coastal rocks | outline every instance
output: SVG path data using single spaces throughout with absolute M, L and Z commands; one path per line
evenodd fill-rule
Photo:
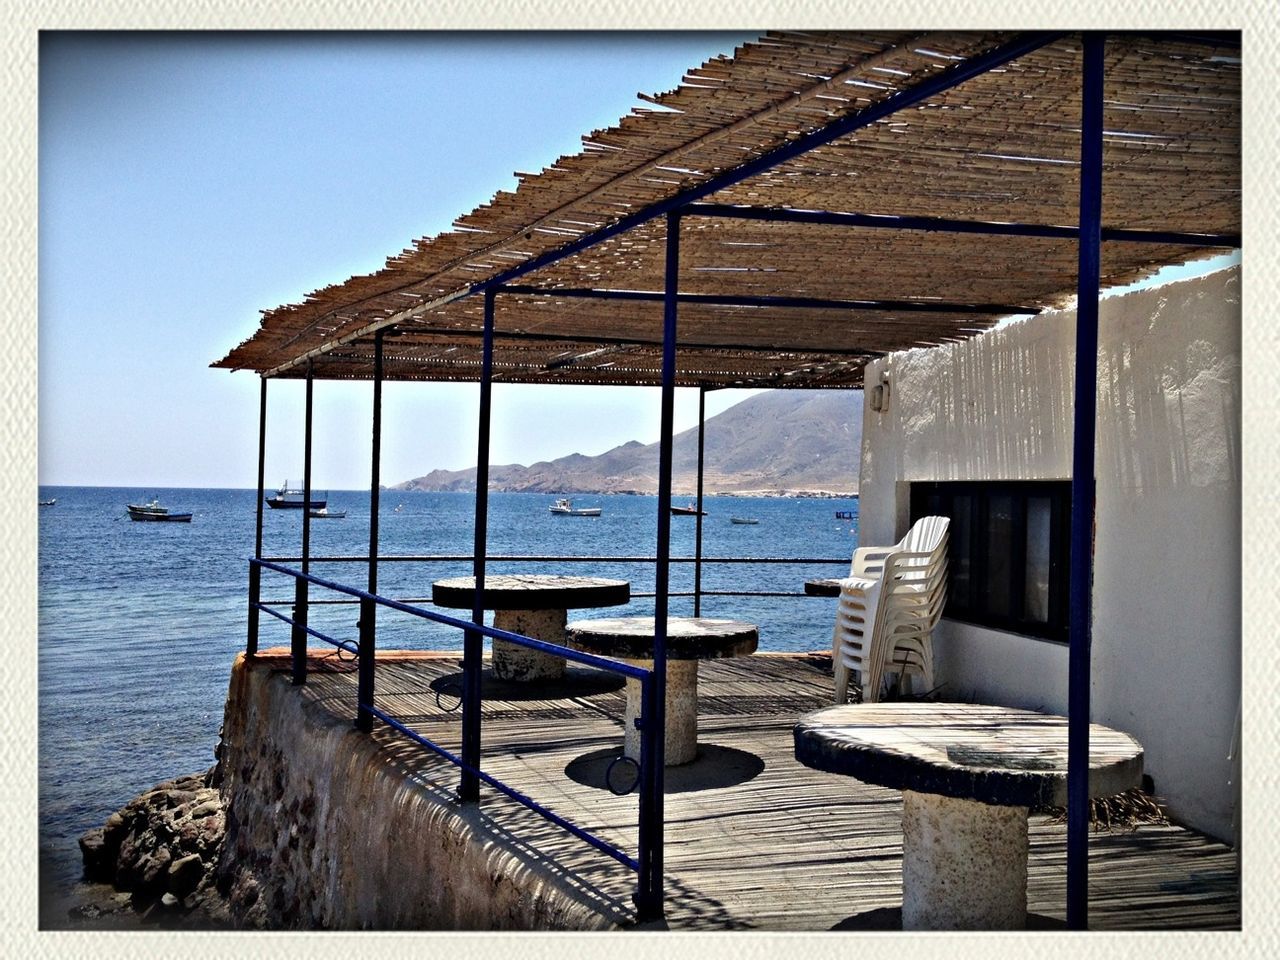
M 225 836 L 225 817 L 216 783 L 220 778 L 217 766 L 202 774 L 190 775 L 162 783 L 140 795 L 108 818 L 103 826 L 89 831 L 79 839 L 87 882 L 109 884 L 129 895 L 126 904 L 145 921 L 169 925 L 216 927 L 232 925 L 226 901 L 215 882 L 220 850 Z

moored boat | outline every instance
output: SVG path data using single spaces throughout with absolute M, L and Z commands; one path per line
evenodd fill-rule
M 131 520 L 138 521 L 167 522 L 190 522 L 192 518 L 192 513 L 175 513 L 160 505 L 157 497 L 147 503 L 139 505 L 127 504 L 126 506 Z
M 328 500 L 324 498 L 317 498 L 314 493 L 309 500 L 306 495 L 306 490 L 289 487 L 287 479 L 273 496 L 265 498 L 267 505 L 273 509 L 302 509 L 317 510 L 325 508 Z
M 340 519 L 346 517 L 346 511 L 332 511 L 325 507 L 320 507 L 322 508 L 309 510 L 308 515 L 313 518 L 324 519 Z
M 759 523 L 758 518 L 753 518 L 731 517 L 730 519 L 732 524 L 741 525 L 755 525 Z
M 571 498 L 560 498 L 548 509 L 552 515 L 571 516 L 597 517 L 601 515 L 602 507 L 573 508 Z
M 52 498 L 47 500 L 39 500 L 39 506 L 44 507 L 48 506 L 52 506 L 56 504 L 56 498 Z
M 706 515 L 706 511 L 698 511 L 696 504 L 691 503 L 684 507 L 672 506 L 670 510 L 672 516 L 689 516 Z

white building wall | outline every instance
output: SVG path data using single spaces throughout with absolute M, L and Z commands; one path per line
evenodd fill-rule
M 1218 837 L 1230 837 L 1232 809 L 1228 755 L 1240 690 L 1241 591 L 1240 586 L 1240 270 L 1236 268 L 1204 277 L 1102 300 L 1100 314 L 1092 699 L 1093 720 L 1127 731 L 1141 740 L 1157 792 L 1178 819 Z M 1075 315 L 1054 311 L 961 343 L 894 354 L 867 366 L 868 388 L 889 371 L 888 401 L 882 413 L 865 406 L 859 532 L 863 545 L 895 543 L 906 529 L 908 483 L 927 480 L 1069 479 L 1071 471 Z M 934 635 L 937 678 L 951 696 L 1065 712 L 1067 705 L 1067 651 L 1064 645 L 944 620 Z

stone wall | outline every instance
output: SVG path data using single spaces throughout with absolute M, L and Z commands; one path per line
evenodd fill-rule
M 278 929 L 436 929 L 440 930 L 607 929 L 613 925 L 536 862 L 508 848 L 483 826 L 484 812 L 453 800 L 454 772 L 443 786 L 418 777 L 396 761 L 398 750 L 383 747 L 293 688 L 287 674 L 271 668 L 271 655 L 253 661 L 240 654 L 232 668 L 221 755 L 227 836 L 218 872 L 238 923 Z M 379 655 L 379 662 L 404 655 L 391 652 Z

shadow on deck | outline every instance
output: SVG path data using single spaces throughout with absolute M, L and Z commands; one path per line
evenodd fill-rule
M 897 792 L 803 767 L 793 757 L 792 725 L 800 715 L 830 704 L 833 689 L 828 660 L 808 655 L 758 654 L 747 658 L 703 662 L 699 669 L 699 756 L 693 763 L 667 769 L 665 808 L 666 927 L 687 930 L 820 930 L 893 929 L 901 923 L 901 798 Z M 485 680 L 482 769 L 586 829 L 636 853 L 636 795 L 617 797 L 604 787 L 604 768 L 620 749 L 624 703 L 619 681 L 592 671 L 571 669 L 568 681 L 536 687 Z M 1234 853 L 1228 847 L 1182 827 L 1141 825 L 1135 832 L 1097 833 L 1090 838 L 1090 927 L 1109 930 L 1240 929 L 1240 893 Z M 634 873 L 493 790 L 482 789 L 480 821 L 492 840 L 570 887 L 608 922 L 626 926 L 633 924 Z M 386 652 L 378 655 L 377 706 L 448 749 L 459 750 L 460 714 L 452 682 L 461 669 L 458 655 Z M 1065 914 L 1065 827 L 1033 815 L 1030 828 L 1028 907 L 1036 929 L 1061 927 Z M 381 724 L 373 732 L 386 757 L 442 802 L 452 802 L 458 771 Z M 303 696 L 341 718 L 353 715 L 356 690 L 354 666 L 316 653 Z M 257 658 L 260 665 L 285 671 L 288 659 L 273 651 Z

